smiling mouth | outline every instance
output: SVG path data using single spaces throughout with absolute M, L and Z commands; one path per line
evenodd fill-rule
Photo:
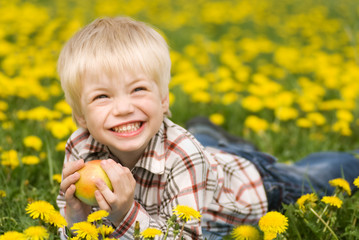
M 112 128 L 111 129 L 112 131 L 123 134 L 124 133 L 130 133 L 138 130 L 142 126 L 143 122 L 133 122 L 135 123 L 130 123 L 122 125 Z

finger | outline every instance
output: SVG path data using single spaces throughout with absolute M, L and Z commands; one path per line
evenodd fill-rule
M 131 171 L 126 167 L 124 167 L 120 164 L 116 162 L 111 159 L 107 160 L 105 160 L 101 162 L 101 166 L 106 173 L 112 183 L 119 180 L 123 180 L 123 178 L 126 178 L 126 180 L 133 179 L 133 177 Z M 117 184 L 113 184 L 113 185 L 117 186 L 119 182 L 116 182 Z M 119 181 L 122 182 L 124 181 Z
M 84 160 L 82 159 L 79 160 L 65 163 L 63 169 L 62 174 L 63 172 L 63 178 L 65 178 L 69 175 L 70 175 L 84 167 Z
M 75 185 L 71 185 L 71 187 L 70 185 L 68 189 L 67 187 L 67 191 L 65 193 L 65 199 L 67 202 L 71 202 L 75 200 L 75 198 L 77 202 L 77 199 L 76 199 L 74 194 L 76 190 L 76 186 Z
M 116 197 L 115 195 L 102 179 L 96 179 L 95 181 L 96 187 L 99 189 L 95 191 L 95 196 L 100 208 L 105 210 L 110 211 L 112 207 L 111 206 L 112 203 L 116 201 Z
M 124 201 L 128 198 L 133 198 L 136 182 L 130 170 L 126 167 L 124 167 L 112 160 L 108 160 L 100 162 L 102 167 L 107 174 L 112 184 L 113 188 L 113 195 L 109 195 L 105 197 L 109 205 L 117 204 L 114 202 L 119 202 Z
M 80 176 L 81 175 L 77 172 L 76 172 L 72 174 L 63 179 L 60 185 L 60 192 L 64 193 L 65 195 L 67 191 L 70 186 L 74 184 L 79 180 Z
M 65 194 L 66 206 L 74 210 L 79 212 L 84 210 L 84 203 L 81 202 L 75 195 L 76 187 L 75 185 L 71 185 L 67 190 Z M 90 206 L 87 206 L 87 208 L 90 208 Z M 89 209 L 85 211 L 89 211 L 91 209 Z
M 109 160 L 105 160 L 101 161 L 101 166 L 106 173 L 109 178 L 111 182 L 122 173 L 122 166 L 114 161 L 110 159 Z

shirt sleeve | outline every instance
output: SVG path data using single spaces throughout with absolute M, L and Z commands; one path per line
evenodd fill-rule
M 158 197 L 158 214 L 151 214 L 152 209 L 156 206 L 151 206 L 153 202 L 146 201 L 146 197 L 141 199 L 142 203 L 135 201 L 132 207 L 120 225 L 116 229 L 112 236 L 118 239 L 133 239 L 135 222 L 139 220 L 141 231 L 150 227 L 160 229 L 165 235 L 166 229 L 166 222 L 172 216 L 174 208 L 179 205 L 184 205 L 192 208 L 197 211 L 201 212 L 209 200 L 213 197 L 210 193 L 214 193 L 212 188 L 215 186 L 215 181 L 211 173 L 209 164 L 205 160 L 205 156 L 199 151 L 189 155 L 184 152 L 173 153 L 182 155 L 179 159 L 178 157 L 173 161 L 169 160 L 170 164 L 167 164 L 166 172 L 162 176 L 166 177 L 160 180 L 160 187 L 162 195 Z M 184 225 L 184 239 L 203 239 L 201 225 L 200 221 L 196 219 L 192 219 Z M 170 240 L 173 235 L 173 229 L 170 229 L 168 236 Z M 179 221 L 181 227 L 183 222 Z M 175 151 L 181 151 L 181 148 Z

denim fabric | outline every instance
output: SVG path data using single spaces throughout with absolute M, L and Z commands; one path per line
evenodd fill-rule
M 268 210 L 281 210 L 282 203 L 287 204 L 294 203 L 302 195 L 308 193 L 315 192 L 320 196 L 332 194 L 334 188 L 329 185 L 328 181 L 335 178 L 345 178 L 351 185 L 353 191 L 355 189 L 352 183 L 355 178 L 359 176 L 359 160 L 355 155 L 359 151 L 353 151 L 353 153 L 339 152 L 324 152 L 314 153 L 291 165 L 278 163 L 274 157 L 264 153 L 255 151 L 239 144 L 234 144 L 223 142 L 219 142 L 215 139 L 203 134 L 198 134 L 194 136 L 200 141 L 202 145 L 216 148 L 242 157 L 252 162 L 257 168 L 262 178 L 266 192 L 268 201 Z

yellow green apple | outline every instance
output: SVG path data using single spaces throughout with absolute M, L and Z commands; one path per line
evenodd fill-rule
M 95 182 L 96 179 L 102 179 L 113 192 L 113 188 L 110 180 L 105 172 L 100 165 L 101 160 L 91 160 L 93 161 L 86 162 L 84 167 L 78 171 L 80 178 L 75 184 L 76 187 L 75 196 L 83 202 L 89 205 L 94 206 L 98 205 L 97 201 L 95 197 L 95 192 L 97 189 Z

